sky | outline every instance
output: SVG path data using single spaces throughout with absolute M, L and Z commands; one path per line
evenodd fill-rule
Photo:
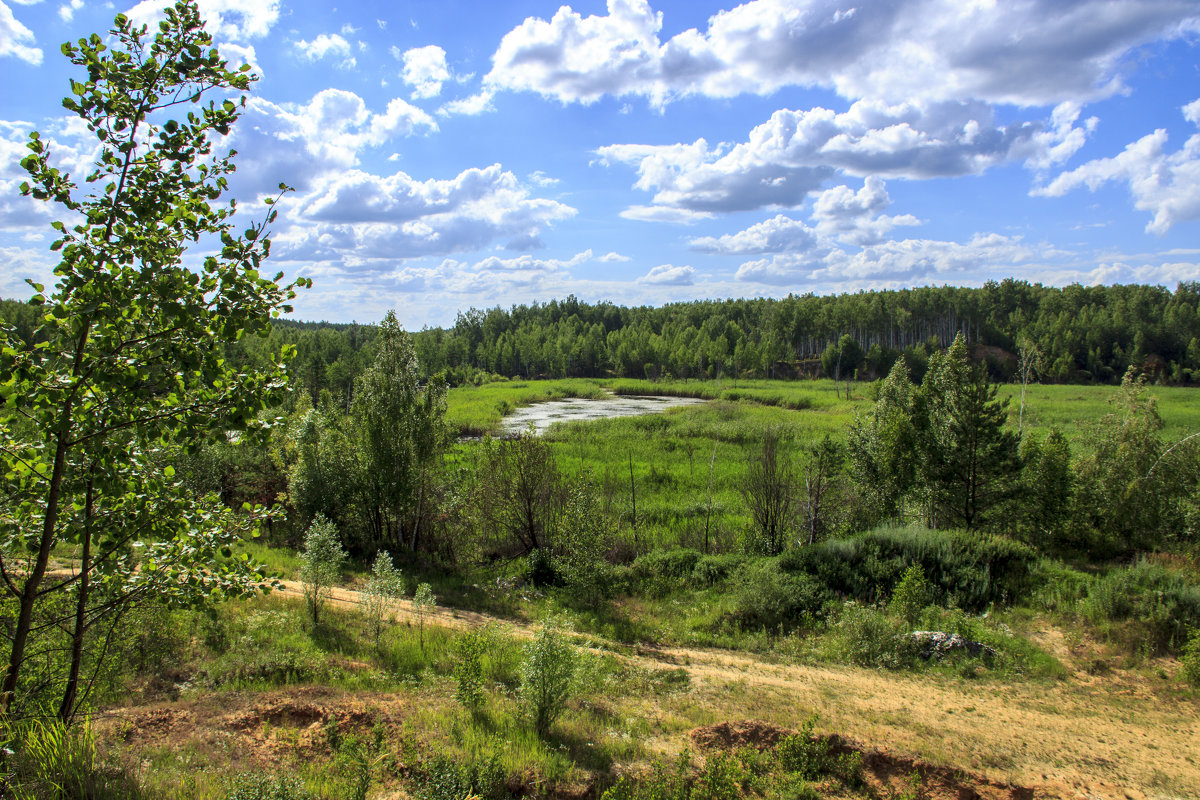
M 199 0 L 222 55 L 258 74 L 245 112 L 223 145 L 239 152 L 231 190 L 244 214 L 283 180 L 296 189 L 278 207 L 270 265 L 315 283 L 294 302 L 296 319 L 370 322 L 393 308 L 406 328 L 452 325 L 458 311 L 564 298 L 642 306 L 705 298 L 776 296 L 946 284 L 972 286 L 1008 277 L 1054 285 L 1200 281 L 1200 4 L 1195 0 L 751 0 L 740 5 L 708 0 L 572 0 L 571 6 L 535 0 L 360 0 L 334 5 L 307 0 Z M 83 178 L 95 142 L 60 106 L 76 69 L 60 54 L 60 43 L 109 29 L 116 12 L 153 24 L 160 0 L 0 0 L 0 297 L 29 297 L 26 277 L 52 284 L 54 208 L 19 196 L 25 141 L 37 129 L 70 174 Z

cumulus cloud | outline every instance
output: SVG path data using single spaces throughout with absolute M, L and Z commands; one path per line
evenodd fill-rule
M 62 4 L 58 10 L 58 14 L 61 20 L 65 22 L 70 22 L 73 18 L 76 11 L 83 7 L 85 0 L 70 0 L 70 2 Z
M 42 50 L 34 46 L 35 38 L 31 30 L 24 26 L 20 21 L 16 19 L 11 10 L 4 2 L 0 0 L 0 57 L 12 56 L 35 66 L 41 63 L 43 55 Z
M 718 237 L 702 237 L 691 240 L 689 245 L 693 250 L 704 253 L 726 255 L 742 255 L 772 253 L 791 253 L 811 251 L 818 246 L 818 233 L 803 222 L 779 215 L 739 232 Z
M 818 283 L 822 285 L 836 285 L 847 281 L 916 283 L 937 279 L 964 283 L 964 277 L 1002 272 L 1009 275 L 1016 266 L 1029 261 L 1036 252 L 1019 238 L 990 233 L 976 235 L 965 243 L 925 239 L 892 240 L 866 247 L 852 253 L 839 248 L 798 254 L 783 254 L 742 264 L 736 274 L 737 280 L 775 285 Z M 1054 255 L 1044 247 L 1041 255 Z
M 410 49 L 401 53 L 393 47 L 393 54 L 398 56 L 404 62 L 401 76 L 405 83 L 413 87 L 413 97 L 422 99 L 434 97 L 440 94 L 443 84 L 451 79 L 451 74 L 447 64 L 445 50 L 435 44 L 423 47 Z
M 474 116 L 495 110 L 493 104 L 494 92 L 486 90 L 479 93 L 447 103 L 437 110 L 438 116 L 448 116 L 457 115 Z
M 888 176 L 914 179 L 979 174 L 991 166 L 1012 159 L 1048 158 L 1043 151 L 1077 131 L 1069 114 L 1053 132 L 1031 122 L 996 126 L 991 108 L 983 104 L 947 102 L 930 105 L 908 102 L 891 105 L 863 99 L 841 114 L 821 107 L 805 110 L 781 109 L 752 130 L 744 143 L 711 145 L 704 139 L 672 145 L 616 144 L 596 150 L 601 164 L 623 163 L 634 166 L 638 175 L 635 188 L 654 192 L 654 205 L 677 209 L 727 212 L 770 207 L 793 208 L 840 171 L 855 176 Z
M 1128 186 L 1137 209 L 1151 213 L 1153 217 L 1146 227 L 1147 232 L 1163 235 L 1178 222 L 1200 219 L 1200 134 L 1193 134 L 1176 152 L 1167 152 L 1168 133 L 1163 128 L 1157 130 L 1126 146 L 1123 152 L 1113 157 L 1091 160 L 1072 170 L 1059 175 L 1046 186 L 1035 188 L 1030 194 L 1057 197 L 1083 186 L 1094 192 L 1108 182 L 1125 182 Z M 1185 119 L 1200 127 L 1200 98 L 1182 108 Z
M 869 176 L 857 192 L 844 185 L 835 187 L 819 193 L 814 200 L 812 217 L 818 234 L 836 239 L 844 244 L 863 245 L 878 244 L 894 227 L 919 225 L 922 221 L 911 215 L 886 215 L 882 213 L 892 204 L 884 181 L 876 176 Z
M 653 206 L 635 205 L 621 211 L 619 216 L 626 219 L 648 222 L 661 222 L 690 225 L 713 218 L 715 214 L 705 211 L 699 211 L 663 206 Z
M 206 22 L 206 29 L 219 41 L 243 42 L 247 40 L 266 36 L 278 20 L 280 0 L 197 0 L 201 16 Z M 142 0 L 124 13 L 137 25 L 148 25 L 153 32 L 162 18 L 163 1 L 159 0 Z
M 327 175 L 318 188 L 299 199 L 297 215 L 303 222 L 275 237 L 280 259 L 340 260 L 350 252 L 358 259 L 381 259 L 392 262 L 398 259 L 450 254 L 484 248 L 498 241 L 534 238 L 548 225 L 575 215 L 575 209 L 551 200 L 533 197 L 512 173 L 496 165 L 481 169 L 467 169 L 451 180 L 416 180 L 402 171 L 383 177 L 357 170 Z
M 1158 38 L 1175 38 L 1200 29 L 1196 6 L 1188 0 L 1039 0 L 969 3 L 953 0 L 754 0 L 710 17 L 706 30 L 689 29 L 663 42 L 660 36 L 664 18 L 645 0 L 607 0 L 607 14 L 584 16 L 565 5 L 548 21 L 530 17 L 502 38 L 485 83 L 495 89 L 536 92 L 559 101 L 591 103 L 603 96 L 642 96 L 659 106 L 673 98 L 693 94 L 724 98 L 745 93 L 768 94 L 786 86 L 826 87 L 850 99 L 869 97 L 893 101 L 916 99 L 933 102 L 964 98 L 1022 106 L 1051 105 L 1068 100 L 1106 96 L 1122 89 L 1123 57 L 1133 48 Z
M 645 275 L 638 278 L 637 282 L 643 284 L 681 286 L 689 286 L 694 283 L 695 271 L 691 266 L 677 266 L 665 264 L 653 268 Z
M 351 169 L 358 164 L 362 148 L 382 145 L 392 138 L 436 130 L 437 124 L 430 115 L 400 98 L 392 99 L 383 112 L 372 112 L 363 99 L 353 92 L 337 89 L 324 89 L 303 105 L 290 104 L 278 105 L 257 97 L 249 99 L 246 112 L 231 136 L 231 144 L 243 154 L 236 177 L 238 185 L 251 191 L 270 192 L 282 180 L 304 192 L 315 177 L 328 171 Z
M 603 263 L 608 263 L 629 262 L 632 258 L 613 251 L 605 254 L 596 258 L 596 261 Z
M 311 41 L 301 40 L 295 42 L 300 55 L 304 60 L 312 62 L 328 58 L 340 59 L 337 65 L 344 69 L 353 69 L 356 65 L 356 60 L 352 54 L 352 46 L 344 37 L 337 33 L 329 34 L 321 33 Z
M 71 224 L 69 213 L 54 204 L 20 196 L 19 186 L 29 179 L 29 175 L 20 165 L 20 161 L 31 153 L 26 146 L 30 132 L 37 127 L 28 122 L 0 120 L 0 231 L 22 232 L 27 235 L 37 231 L 46 231 L 48 223 L 53 219 L 61 219 Z M 95 140 L 79 117 L 65 117 L 40 128 L 41 139 L 49 146 L 55 167 L 71 176 L 78 183 L 83 183 L 83 177 L 88 173 L 95 154 Z

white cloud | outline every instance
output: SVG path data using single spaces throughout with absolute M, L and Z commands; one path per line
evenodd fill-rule
M 742 264 L 735 275 L 739 280 L 776 285 L 818 284 L 824 286 L 839 285 L 849 281 L 868 282 L 886 281 L 912 284 L 935 279 L 957 283 L 969 283 L 979 275 L 1011 274 L 1018 265 L 1028 262 L 1037 254 L 1046 257 L 1055 256 L 1054 252 L 1044 247 L 1037 250 L 1023 243 L 1020 238 L 991 233 L 976 235 L 965 243 L 924 239 L 893 240 L 870 246 L 853 253 L 840 249 L 797 254 L 783 254 Z
M 324 89 L 304 105 L 277 105 L 256 96 L 249 100 L 246 112 L 231 136 L 231 143 L 242 155 L 235 179 L 239 186 L 258 192 L 271 192 L 281 180 L 304 191 L 315 177 L 326 172 L 350 169 L 358 164 L 360 151 L 365 148 L 383 145 L 392 138 L 436 130 L 436 122 L 425 112 L 398 98 L 393 99 L 382 113 L 372 112 L 356 93 L 338 89 Z
M 440 94 L 443 84 L 451 79 L 451 74 L 447 65 L 445 49 L 435 45 L 430 45 L 424 47 L 409 49 L 399 56 L 403 62 L 402 79 L 409 85 L 414 87 L 413 98 L 433 98 Z M 394 47 L 392 53 L 397 54 Z
M 1084 185 L 1093 192 L 1109 181 L 1126 182 L 1133 197 L 1136 208 L 1154 215 L 1146 227 L 1147 232 L 1164 234 L 1178 222 L 1200 219 L 1200 134 L 1192 134 L 1180 149 L 1172 153 L 1165 152 L 1168 139 L 1167 130 L 1159 129 L 1126 146 L 1122 153 L 1110 158 L 1095 159 L 1058 176 L 1046 186 L 1035 188 L 1030 194 L 1057 197 Z M 1181 108 L 1185 118 L 1200 128 L 1200 99 Z
M 919 225 L 922 221 L 911 215 L 885 215 L 881 213 L 892 204 L 884 181 L 876 176 L 869 176 L 857 192 L 844 185 L 832 188 L 819 193 L 814 200 L 812 217 L 818 234 L 836 239 L 844 244 L 863 245 L 878 244 L 894 227 Z
M 656 207 L 723 212 L 772 207 L 789 208 L 801 205 L 807 196 L 840 171 L 857 176 L 879 175 L 914 179 L 979 174 L 991 166 L 1014 158 L 1033 159 L 1075 131 L 1070 117 L 1052 134 L 1029 122 L 997 127 L 990 107 L 978 103 L 888 104 L 858 100 L 844 114 L 822 108 L 800 111 L 781 109 L 751 131 L 745 143 L 710 145 L 702 138 L 690 144 L 658 145 L 611 145 L 597 149 L 600 164 L 623 163 L 633 165 L 639 175 L 634 187 L 653 192 Z
M 565 5 L 549 21 L 530 17 L 503 37 L 485 83 L 496 89 L 536 92 L 563 102 L 592 102 L 603 96 L 645 96 L 655 106 L 689 93 L 724 98 L 744 93 L 768 94 L 786 86 L 825 86 L 850 99 L 869 97 L 893 101 L 919 99 L 928 102 L 967 98 L 1022 106 L 1055 104 L 1066 100 L 1101 97 L 1121 90 L 1124 56 L 1133 48 L 1159 38 L 1175 38 L 1197 29 L 1197 9 L 1191 0 L 1030 0 L 1023 2 L 964 2 L 960 0 L 861 0 L 851 7 L 843 0 L 753 0 L 711 17 L 704 33 L 692 28 L 664 41 L 659 36 L 663 21 L 646 0 L 608 0 L 606 15 L 584 16 Z
M 610 263 L 627 262 L 631 260 L 631 257 L 623 255 L 614 251 L 615 252 L 609 252 L 596 258 L 595 260 L 601 263 Z
M 546 187 L 556 185 L 560 182 L 559 179 L 550 177 L 543 172 L 539 170 L 531 173 L 527 176 L 527 180 L 534 185 L 541 187 Z
M 36 66 L 41 63 L 43 54 L 41 49 L 33 46 L 35 42 L 35 38 L 31 30 L 24 26 L 20 21 L 16 19 L 11 10 L 4 2 L 0 0 L 0 57 L 11 56 Z
M 28 122 L 0 120 L 0 231 L 17 231 L 29 234 L 38 231 L 49 233 L 48 223 L 53 219 L 59 219 L 71 225 L 69 213 L 53 203 L 20 196 L 20 184 L 29 180 L 29 175 L 19 162 L 31 153 L 26 146 L 30 133 L 37 127 Z M 80 118 L 71 116 L 51 122 L 38 132 L 52 153 L 52 166 L 69 175 L 78 183 L 83 183 L 83 176 L 89 172 L 97 142 Z
M 356 65 L 356 60 L 352 54 L 352 48 L 349 42 L 339 34 L 328 34 L 322 33 L 310 41 L 300 40 L 296 42 L 299 54 L 304 60 L 312 62 L 330 57 L 339 58 L 338 66 L 344 69 L 353 69 Z
M 4 265 L 0 272 L 0 297 L 26 299 L 33 296 L 34 290 L 26 283 L 27 279 L 44 285 L 49 292 L 57 279 L 53 275 L 54 263 L 49 260 L 47 251 L 17 246 L 0 246 L 0 264 Z
M 70 0 L 70 2 L 62 4 L 58 10 L 58 15 L 63 22 L 70 22 L 73 18 L 76 11 L 83 7 L 85 0 Z
M 492 101 L 495 95 L 492 91 L 486 90 L 474 95 L 446 103 L 437 112 L 439 116 L 463 115 L 472 116 L 495 110 Z
M 200 15 L 206 22 L 206 28 L 216 40 L 239 42 L 266 36 L 278 20 L 280 0 L 198 0 Z M 156 29 L 158 21 L 162 19 L 163 0 L 142 0 L 124 13 L 137 25 L 148 25 L 152 32 Z
M 713 218 L 714 214 L 704 211 L 699 211 L 661 206 L 651 206 L 635 205 L 621 211 L 619 216 L 626 219 L 648 222 L 661 222 L 690 225 Z
M 691 240 L 689 244 L 690 248 L 699 252 L 726 255 L 743 255 L 767 253 L 792 253 L 809 251 L 818 246 L 817 232 L 802 222 L 782 215 L 777 216 L 754 225 L 742 231 L 717 237 L 702 237 Z
M 677 266 L 665 264 L 653 268 L 645 275 L 637 279 L 637 283 L 660 285 L 689 286 L 694 283 L 695 271 L 692 266 Z
M 401 259 L 466 252 L 506 241 L 514 246 L 536 244 L 538 234 L 549 225 L 575 215 L 575 209 L 557 202 L 530 196 L 529 189 L 497 164 L 483 169 L 467 169 L 451 180 L 417 180 L 403 172 L 381 177 L 355 169 L 325 176 L 319 187 L 297 200 L 296 225 L 275 237 L 278 257 L 287 260 L 380 260 L 389 264 Z

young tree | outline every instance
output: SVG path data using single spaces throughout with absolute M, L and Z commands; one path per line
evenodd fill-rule
M 418 617 L 420 644 L 422 651 L 424 647 L 424 628 L 426 616 L 436 608 L 437 602 L 430 583 L 421 583 L 414 592 L 413 605 Z
M 303 551 L 300 556 L 302 565 L 300 574 L 305 590 L 305 597 L 314 626 L 319 624 L 320 610 L 333 585 L 339 580 L 347 555 L 342 547 L 336 526 L 319 513 L 306 532 Z
M 241 372 L 222 360 L 222 345 L 248 335 L 264 335 L 304 279 L 287 286 L 258 272 L 271 245 L 265 231 L 275 212 L 235 236 L 234 203 L 220 204 L 233 154 L 214 155 L 211 136 L 227 134 L 244 105 L 227 97 L 201 106 L 204 93 L 243 93 L 254 79 L 246 67 L 232 72 L 213 47 L 193 1 L 181 0 L 167 12 L 153 40 L 119 14 L 107 40 L 97 35 L 63 46 L 64 55 L 88 74 L 62 103 L 97 138 L 97 159 L 81 185 L 54 165 L 48 143 L 33 131 L 22 165 L 30 175 L 22 193 L 58 204 L 69 218 L 52 224 L 61 235 L 50 248 L 60 254 L 53 293 L 36 284 L 32 302 L 46 309 L 32 349 L 0 333 L 0 401 L 0 472 L 5 511 L 0 517 L 0 552 L 33 554 L 21 568 L 0 556 L 0 587 L 17 605 L 0 697 L 0 711 L 11 712 L 34 639 L 53 627 L 34 627 L 35 607 L 69 591 L 76 605 L 70 673 L 63 711 L 72 707 L 82 641 L 95 614 L 94 588 L 112 586 L 114 573 L 135 586 L 171 573 L 180 602 L 247 592 L 261 576 L 244 562 L 225 558 L 232 535 L 212 510 L 171 479 L 170 454 L 241 429 L 247 438 L 261 432 L 260 410 L 277 401 L 287 378 L 279 358 L 265 373 Z M 77 543 L 83 560 L 71 578 L 48 578 L 50 553 L 61 542 Z M 188 244 L 217 237 L 222 248 L 192 269 L 181 262 Z M 121 573 L 134 539 L 157 541 L 138 558 L 138 570 Z M 167 119 L 174 107 L 190 108 L 183 120 Z
M 947 351 L 933 355 L 919 395 L 918 413 L 925 414 L 921 442 L 921 473 L 930 498 L 933 521 L 940 526 L 962 526 L 968 530 L 980 527 L 986 520 L 987 514 L 1012 496 L 1020 466 L 1016 434 L 1006 429 L 1008 400 L 997 400 L 997 387 L 989 383 L 984 367 L 970 362 L 964 337 L 960 333 Z
M 874 408 L 863 418 L 856 418 L 849 432 L 847 447 L 853 477 L 871 496 L 882 517 L 901 521 L 905 498 L 912 492 L 916 482 L 920 422 L 915 413 L 916 389 L 910 380 L 908 367 L 903 359 L 897 359 L 884 382 Z
M 827 503 L 829 496 L 837 487 L 844 468 L 845 456 L 843 444 L 835 441 L 827 434 L 821 441 L 812 445 L 808 448 L 801 472 L 804 480 L 803 515 L 807 531 L 807 544 L 811 545 L 823 537 L 828 529 L 830 515 Z
M 560 631 L 556 620 L 548 619 L 535 637 L 525 648 L 525 660 L 521 666 L 519 696 L 538 736 L 545 736 L 554 722 L 564 710 L 574 680 L 578 656 L 565 634 Z
M 778 453 L 780 437 L 778 430 L 770 429 L 764 433 L 761 451 L 750 458 L 742 482 L 742 492 L 752 516 L 760 548 L 766 555 L 776 555 L 783 550 L 787 528 L 792 522 L 795 493 L 795 480 L 787 460 L 781 460 Z
M 529 431 L 516 438 L 486 441 L 483 446 L 479 482 L 479 512 L 486 529 L 507 539 L 503 544 L 508 548 L 515 546 L 518 555 L 526 555 L 538 549 L 551 547 L 558 525 L 558 518 L 564 503 L 565 485 L 550 447 L 544 440 Z
M 377 647 L 386 625 L 391 619 L 392 614 L 399 600 L 405 593 L 405 583 L 401 571 L 394 566 L 391 556 L 385 549 L 376 554 L 364 594 L 364 605 L 373 639 Z

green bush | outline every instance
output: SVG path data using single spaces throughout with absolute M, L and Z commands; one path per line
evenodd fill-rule
M 653 550 L 638 557 L 631 566 L 630 575 L 632 588 L 647 594 L 660 595 L 683 586 L 691 579 L 697 564 L 701 558 L 700 552 L 690 548 L 676 548 L 665 550 Z
M 820 583 L 810 575 L 785 572 L 780 567 L 778 559 L 765 558 L 746 563 L 735 576 L 733 617 L 744 630 L 783 630 L 810 626 L 825 617 L 830 595 Z
M 221 800 L 317 800 L 316 796 L 306 790 L 300 780 L 293 776 L 285 773 L 246 773 L 235 777 Z
M 1036 553 L 1027 546 L 1004 537 L 972 532 L 938 531 L 910 528 L 882 528 L 849 538 L 827 540 L 811 546 L 790 551 L 781 557 L 781 567 L 788 572 L 809 574 L 831 590 L 849 598 L 874 602 L 890 596 L 908 568 L 914 564 L 920 564 L 937 600 L 958 605 L 969 610 L 982 610 L 993 604 L 1008 604 L 1026 596 L 1031 588 L 1030 571 L 1036 561 Z
M 556 620 L 546 620 L 541 630 L 525 648 L 525 660 L 521 668 L 521 683 L 519 691 L 521 702 L 538 736 L 545 736 L 554 722 L 565 708 L 575 675 L 578 657 L 574 648 L 557 626 Z
M 457 760 L 439 756 L 430 764 L 418 781 L 415 795 L 418 800 L 501 800 L 510 796 L 505 787 L 505 775 L 497 756 L 493 755 L 490 759 L 484 760 L 473 759 Z
M 837 622 L 837 639 L 844 659 L 861 666 L 897 669 L 912 665 L 916 660 L 919 648 L 912 638 L 907 636 L 903 623 L 873 608 L 853 603 L 847 605 Z
M 690 581 L 694 586 L 703 588 L 714 586 L 723 582 L 736 573 L 747 561 L 749 557 L 742 554 L 723 554 L 702 556 L 695 564 L 691 573 Z
M 453 676 L 456 682 L 456 698 L 466 708 L 473 711 L 481 707 L 485 698 L 483 677 L 484 675 L 483 660 L 485 648 L 485 636 L 482 631 L 475 630 L 464 634 L 457 639 L 455 646 L 455 661 L 453 669 Z
M 1089 583 L 1086 597 L 1078 604 L 1081 615 L 1094 625 L 1105 628 L 1112 623 L 1128 623 L 1133 629 L 1124 631 L 1124 636 L 1140 649 L 1153 653 L 1178 651 L 1187 642 L 1189 631 L 1200 626 L 1200 587 L 1179 574 L 1142 559 L 1129 567 L 1113 570 Z
M 1195 686 L 1200 687 L 1200 628 L 1193 631 L 1187 644 L 1184 648 L 1180 658 L 1182 668 L 1181 673 L 1185 680 Z
M 905 572 L 902 578 L 892 595 L 889 605 L 889 609 L 891 613 L 903 619 L 911 626 L 915 624 L 922 610 L 930 603 L 930 588 L 920 564 L 913 564 Z

